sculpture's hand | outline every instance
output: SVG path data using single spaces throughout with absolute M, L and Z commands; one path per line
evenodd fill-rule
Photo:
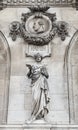
M 27 64 L 26 65 L 30 70 L 32 68 L 31 65 Z

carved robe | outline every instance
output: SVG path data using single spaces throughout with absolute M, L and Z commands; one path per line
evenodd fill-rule
M 47 71 L 45 67 L 40 68 L 38 67 L 34 67 L 34 66 L 30 69 L 32 70 L 28 73 L 28 77 L 32 79 L 31 85 L 32 89 L 33 101 L 33 109 L 31 114 L 31 118 L 37 119 L 44 118 L 45 114 L 49 113 L 48 112 L 48 109 L 47 104 L 48 104 L 50 99 L 48 94 L 49 88 L 48 87 L 47 78 L 49 77 Z

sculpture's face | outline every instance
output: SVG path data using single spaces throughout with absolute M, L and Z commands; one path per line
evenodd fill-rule
M 31 71 L 32 74 L 37 74 L 41 72 L 41 68 L 37 66 L 34 66 L 33 64 Z

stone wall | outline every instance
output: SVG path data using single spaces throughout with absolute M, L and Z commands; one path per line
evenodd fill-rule
M 72 123 L 77 124 L 78 122 L 78 111 L 77 113 L 78 105 L 77 101 L 78 97 L 77 86 L 78 81 L 77 79 L 78 71 L 77 67 L 78 63 L 77 64 L 78 57 L 77 59 L 78 51 L 77 53 L 78 45 L 78 33 L 74 34 L 77 30 L 78 26 L 78 13 L 75 9 L 71 8 L 52 8 L 47 12 L 54 13 L 56 12 L 57 21 L 66 21 L 69 25 L 69 35 L 66 39 L 65 41 L 61 41 L 59 37 L 57 37 L 53 40 L 51 42 L 49 47 L 51 50 L 52 56 L 48 58 L 43 60 L 41 64 L 44 65 L 44 63 L 47 67 L 47 68 L 49 75 L 48 84 L 49 82 L 50 95 L 51 101 L 49 107 L 50 111 L 46 118 L 47 121 L 52 124 L 68 124 Z M 30 58 L 25 56 L 25 54 L 28 50 L 28 44 L 20 37 L 19 36 L 15 42 L 13 42 L 9 34 L 10 31 L 9 28 L 10 23 L 14 21 L 20 21 L 21 23 L 21 14 L 30 11 L 26 8 L 8 8 L 0 12 L 0 29 L 6 38 L 7 41 L 10 48 L 11 56 L 11 69 L 10 78 L 9 93 L 7 96 L 9 95 L 8 105 L 7 118 L 7 124 L 24 124 L 25 120 L 29 118 L 31 111 L 31 104 L 32 98 L 31 94 L 30 81 L 27 77 L 26 75 L 28 71 L 26 67 L 26 63 L 31 64 L 37 64 L 34 59 L 30 57 Z M 58 128 L 51 128 L 56 130 L 56 129 L 60 130 L 64 129 L 66 130 L 70 128 L 64 127 L 60 129 L 58 125 Z M 12 129 L 12 127 L 10 128 L 4 128 L 4 125 L 1 129 L 0 127 L 1 130 L 8 129 Z M 17 128 L 13 128 L 15 130 L 23 129 L 19 127 L 18 129 Z M 73 44 L 72 49 L 69 48 L 71 48 L 70 44 Z M 42 48 L 37 48 L 39 52 Z M 1 85 L 1 90 L 5 87 Z M 2 122 L 2 117 L 0 116 L 1 124 Z M 69 67 L 69 71 L 67 71 L 68 66 Z M 2 79 L 2 75 L 0 70 L 1 77 Z M 32 49 L 34 50 L 34 48 L 32 45 Z M 73 127 L 69 129 L 74 129 Z M 46 49 L 44 48 L 43 48 L 44 51 Z M 41 63 L 38 63 L 39 66 L 40 64 Z M 0 85 L 2 81 L 3 80 L 1 80 Z

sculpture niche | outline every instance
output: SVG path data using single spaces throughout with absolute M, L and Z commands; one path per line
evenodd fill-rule
M 42 66 L 43 67 L 39 66 L 40 67 L 36 66 L 32 65 L 32 66 L 27 64 L 26 66 L 29 68 L 29 71 L 27 75 L 29 79 L 30 77 L 31 81 L 32 93 L 33 99 L 33 108 L 30 119 L 27 121 L 25 122 L 27 123 L 31 123 L 36 120 L 41 119 L 43 119 L 45 116 L 49 111 L 47 105 L 48 104 L 50 100 L 49 95 L 49 89 L 47 80 L 49 77 L 46 67 Z

